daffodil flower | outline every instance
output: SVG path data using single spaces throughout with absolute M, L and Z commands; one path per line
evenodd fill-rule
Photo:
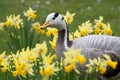
M 105 59 L 106 57 L 107 65 L 113 68 L 114 70 L 116 68 L 118 63 L 116 62 L 118 61 L 112 61 L 110 57 L 111 56 L 105 55 L 104 54 Z
M 60 69 L 59 70 L 58 66 L 55 66 L 56 62 L 53 62 L 54 57 L 53 57 L 49 55 L 47 56 L 42 56 L 43 62 L 42 61 L 42 66 L 40 66 L 40 68 L 39 72 L 42 77 L 42 79 L 47 78 L 49 78 L 49 76 L 56 75 L 56 74 Z
M 10 27 L 11 26 L 15 28 L 16 29 L 18 29 L 23 26 L 23 21 L 20 17 L 20 15 L 14 16 L 16 15 L 9 15 L 11 16 L 7 16 L 7 20 L 4 24 L 5 26 Z
M 36 47 L 34 48 L 38 49 L 38 50 L 41 55 L 42 56 L 46 55 L 48 48 L 47 49 L 47 44 L 48 43 L 44 42 L 41 44 L 36 44 Z
M 47 35 L 49 37 L 52 35 L 57 35 L 58 34 L 58 30 L 55 28 L 47 28 L 46 36 Z
M 14 14 L 13 17 L 13 23 L 12 24 L 15 29 L 18 29 L 23 26 L 23 19 L 20 18 L 20 15 L 15 16 Z
M 69 73 L 70 72 L 73 70 L 74 70 L 74 65 L 72 64 L 68 64 L 70 65 L 66 65 L 65 68 L 65 72 Z
M 112 35 L 112 31 L 110 27 L 110 26 L 109 22 L 108 24 L 104 26 L 104 34 L 108 35 Z
M 25 12 L 24 13 L 25 16 L 28 17 L 28 20 L 32 19 L 36 19 L 37 15 L 36 16 L 36 11 L 35 11 L 31 8 L 29 6 L 29 10 L 28 10 Z
M 8 16 L 7 15 L 7 20 L 4 24 L 6 25 L 4 26 L 10 27 L 11 26 L 13 21 L 12 16 L 12 15 Z
M 73 22 L 73 18 L 75 15 L 75 13 L 72 13 L 72 14 L 68 11 L 67 11 L 65 16 L 64 14 L 64 18 L 67 23 L 67 24 L 71 24 Z
M 91 21 L 87 21 L 80 26 L 78 26 L 79 29 L 82 36 L 85 36 L 92 33 L 93 32 L 93 28 L 91 23 L 89 22 Z
M 80 38 L 81 34 L 80 35 L 80 31 L 76 30 L 74 33 L 74 37 L 76 38 Z

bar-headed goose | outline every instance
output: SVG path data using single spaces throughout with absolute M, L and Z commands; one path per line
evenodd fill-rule
M 93 58 L 98 56 L 102 56 L 104 54 L 109 54 L 112 60 L 114 61 L 118 61 L 118 62 L 117 66 L 115 70 L 111 69 L 107 70 L 107 71 L 104 75 L 104 76 L 109 77 L 114 76 L 120 72 L 120 37 L 111 36 L 103 35 L 91 35 L 79 38 L 79 39 L 74 40 L 70 41 L 69 39 L 69 35 L 67 26 L 66 22 L 61 14 L 57 13 L 50 13 L 47 17 L 45 22 L 42 26 L 42 28 L 49 27 L 53 27 L 58 29 L 58 37 L 56 45 L 57 45 L 56 48 L 56 54 L 58 58 L 63 57 L 64 57 L 63 52 L 68 50 L 71 47 L 75 48 L 73 49 L 77 49 L 81 48 L 82 50 L 81 54 L 82 53 L 86 58 Z

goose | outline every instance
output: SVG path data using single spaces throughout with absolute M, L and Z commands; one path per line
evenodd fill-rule
M 70 41 L 69 38 L 69 33 L 66 21 L 65 21 L 63 16 L 61 14 L 53 12 L 54 13 L 50 13 L 46 18 L 45 22 L 42 26 L 42 30 L 43 29 L 47 27 L 52 27 L 58 29 L 58 38 L 56 44 L 56 52 L 57 58 L 61 58 L 62 56 L 64 59 L 64 55 L 63 52 L 68 51 L 69 48 L 72 47 L 75 49 L 79 49 L 80 48 L 82 49 L 81 54 L 82 54 L 87 58 L 91 58 L 91 59 L 96 57 L 101 56 L 104 54 L 106 54 L 110 55 L 110 56 L 113 61 L 117 61 L 118 63 L 116 69 L 112 70 L 114 69 L 107 69 L 106 73 L 103 75 L 107 78 L 112 77 L 116 75 L 120 72 L 120 37 L 113 36 L 101 35 L 90 35 L 73 40 Z

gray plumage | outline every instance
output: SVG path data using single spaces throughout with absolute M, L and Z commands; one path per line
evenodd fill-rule
M 76 49 L 81 48 L 87 51 L 82 54 L 86 55 L 85 54 L 85 53 L 89 53 L 89 50 L 88 52 L 87 49 L 96 50 L 94 49 L 101 50 L 107 53 L 111 52 L 115 54 L 116 54 L 116 56 L 120 57 L 120 38 L 118 37 L 111 36 L 101 35 L 90 35 L 88 36 L 82 37 L 78 39 L 74 40 L 73 39 L 73 43 L 72 47 Z

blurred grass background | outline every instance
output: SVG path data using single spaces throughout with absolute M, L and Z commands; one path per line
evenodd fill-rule
M 52 12 L 58 12 L 62 14 L 65 14 L 68 9 L 71 13 L 75 13 L 77 15 L 75 15 L 73 24 L 70 25 L 69 30 L 71 31 L 75 31 L 73 30 L 77 29 L 77 26 L 86 21 L 89 20 L 92 22 L 94 22 L 94 20 L 99 18 L 100 15 L 104 17 L 104 21 L 105 23 L 109 22 L 113 31 L 114 35 L 119 36 L 120 36 L 120 0 L 24 0 L 26 1 L 22 3 L 21 0 L 0 0 L 0 22 L 4 22 L 6 18 L 7 15 L 14 14 L 19 14 L 23 15 L 24 10 L 25 11 L 30 7 L 37 11 L 37 17 L 38 21 L 42 24 L 44 21 L 47 15 Z M 8 39 L 5 31 L 0 31 L 0 52 L 1 52 L 5 50 L 9 51 L 7 44 Z M 0 73 L 0 80 L 5 80 L 4 78 L 2 73 Z

